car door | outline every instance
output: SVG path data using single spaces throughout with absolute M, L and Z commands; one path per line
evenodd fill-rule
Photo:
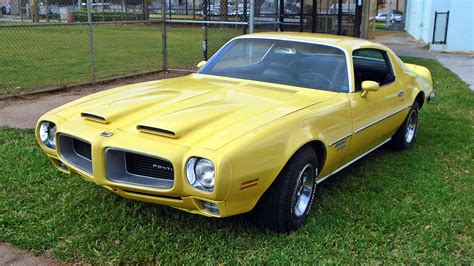
M 352 160 L 383 143 L 391 137 L 402 122 L 404 116 L 402 108 L 405 100 L 405 92 L 401 89 L 403 86 L 394 74 L 393 66 L 386 51 L 378 49 L 358 49 L 353 52 L 353 63 L 355 86 L 355 91 L 349 94 L 352 111 L 353 128 L 352 137 L 346 161 Z M 361 85 L 363 81 L 374 81 L 380 84 L 379 90 L 368 92 L 365 98 L 362 92 Z

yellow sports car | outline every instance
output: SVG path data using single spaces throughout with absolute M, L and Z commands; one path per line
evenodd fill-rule
M 276 231 L 285 232 L 295 230 L 305 222 L 312 206 L 316 185 L 388 141 L 396 149 L 407 149 L 413 145 L 417 131 L 420 109 L 434 96 L 430 71 L 422 66 L 405 64 L 387 47 L 361 39 L 318 34 L 273 32 L 246 35 L 234 38 L 221 48 L 208 62 L 200 62 L 198 72 L 186 76 L 125 86 L 97 93 L 66 104 L 43 115 L 38 122 L 36 132 L 38 143 L 58 169 L 67 173 L 77 173 L 85 179 L 127 198 L 166 205 L 189 212 L 214 217 L 226 217 L 254 210 L 263 224 Z

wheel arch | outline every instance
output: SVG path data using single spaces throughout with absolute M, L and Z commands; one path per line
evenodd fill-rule
M 425 93 L 422 91 L 420 91 L 415 98 L 414 103 L 415 101 L 416 103 L 417 101 L 420 111 L 423 106 L 425 101 Z
M 287 162 L 288 163 L 295 154 L 302 149 L 308 146 L 312 148 L 316 153 L 318 160 L 318 172 L 320 173 L 323 168 L 326 161 L 327 154 L 327 150 L 325 145 L 324 144 L 321 140 L 311 140 L 296 150 Z

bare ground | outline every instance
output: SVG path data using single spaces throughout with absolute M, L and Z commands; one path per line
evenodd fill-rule
M 0 126 L 4 126 L 16 128 L 34 128 L 35 125 L 40 116 L 50 110 L 71 101 L 96 92 L 130 84 L 148 81 L 169 78 L 179 76 L 186 74 L 181 72 L 167 72 L 165 73 L 159 73 L 127 79 L 113 81 L 109 83 L 84 86 L 73 88 L 69 88 L 65 90 L 51 93 L 45 93 L 30 95 L 25 95 L 0 101 Z
M 21 249 L 7 244 L 0 243 L 0 265 L 61 265 L 63 264 L 59 261 L 43 254 L 44 255 L 36 255 L 26 250 Z

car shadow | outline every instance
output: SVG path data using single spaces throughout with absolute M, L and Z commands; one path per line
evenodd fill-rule
M 179 235 L 188 232 L 196 232 L 196 230 L 207 232 L 225 232 L 226 236 L 230 234 L 237 235 L 252 233 L 252 237 L 256 237 L 275 234 L 275 233 L 261 226 L 258 221 L 254 212 L 223 218 L 211 218 L 185 212 L 169 207 L 156 204 L 130 200 L 121 197 L 110 192 L 114 199 L 125 207 L 127 219 L 136 219 L 129 224 L 134 225 L 139 224 L 142 226 L 152 226 L 158 223 L 162 226 L 173 224 L 172 231 L 179 227 Z M 385 155 L 391 151 L 384 145 L 326 180 L 318 185 L 317 192 L 315 196 L 315 202 L 319 201 L 328 194 L 333 194 L 339 187 L 344 186 L 348 182 L 355 182 L 354 178 L 344 178 L 349 175 L 359 172 L 362 166 L 378 157 Z M 310 215 L 310 220 L 316 212 L 316 208 L 322 208 L 317 204 L 313 204 L 313 208 Z M 356 178 L 368 179 L 367 176 L 361 175 Z M 323 220 L 330 221 L 330 218 Z M 143 219 L 144 215 L 148 219 Z M 322 210 L 323 214 L 326 211 Z M 324 227 L 324 224 L 319 225 Z

